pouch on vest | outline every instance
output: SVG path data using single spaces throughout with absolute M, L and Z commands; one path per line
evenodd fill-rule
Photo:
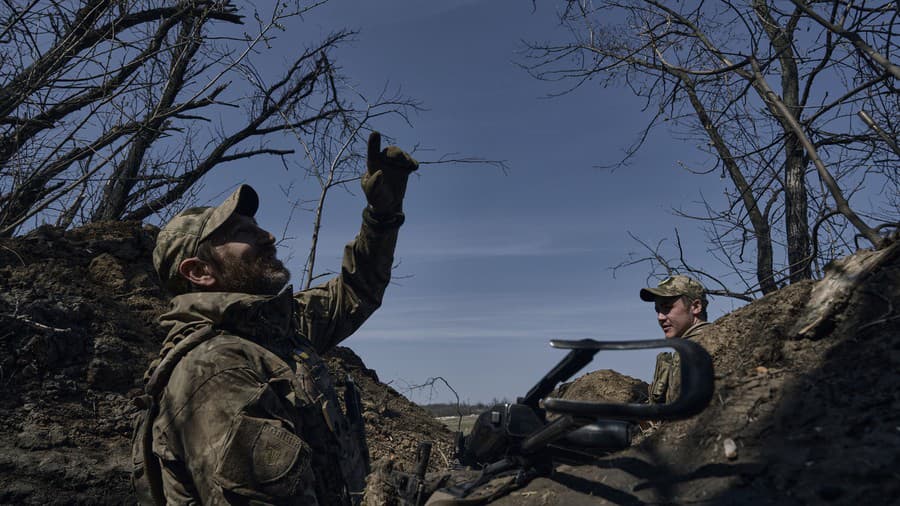
M 649 391 L 650 404 L 662 404 L 666 403 L 666 394 L 669 384 L 670 371 L 672 367 L 672 353 L 665 352 L 658 354 L 655 367 L 654 376 Z
M 224 488 L 243 496 L 262 500 L 283 499 L 294 496 L 300 489 L 305 477 L 311 482 L 311 449 L 303 440 L 292 433 L 265 420 L 244 415 L 240 415 L 228 437 L 224 453 L 215 472 L 215 481 Z
M 326 427 L 334 437 L 339 449 L 338 464 L 352 503 L 359 504 L 365 487 L 365 479 L 370 470 L 368 449 L 365 442 L 365 431 L 361 413 L 361 402 L 352 379 L 347 380 L 345 392 L 345 409 L 342 411 L 331 377 L 323 360 L 315 353 L 299 346 L 292 352 L 292 358 L 300 365 L 296 372 L 301 387 L 308 391 L 304 394 L 314 399 L 313 401 L 319 408 Z

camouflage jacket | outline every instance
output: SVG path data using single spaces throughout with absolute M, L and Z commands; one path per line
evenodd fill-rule
M 237 293 L 189 293 L 173 298 L 169 311 L 161 317 L 161 324 L 169 330 L 160 358 L 199 329 L 210 329 L 208 337 L 178 360 L 158 400 L 158 414 L 152 422 L 152 453 L 159 459 L 167 504 L 279 504 L 342 505 L 357 501 L 364 485 L 368 456 L 362 431 L 353 431 L 342 410 L 331 378 L 320 356 L 353 333 L 380 304 L 390 275 L 397 229 L 378 231 L 365 224 L 356 239 L 346 246 L 341 274 L 325 284 L 292 295 L 289 290 L 270 298 Z M 135 444 L 135 463 L 141 460 Z
M 659 404 L 670 403 L 676 399 L 680 393 L 681 380 L 680 373 L 680 358 L 678 353 L 664 352 L 657 355 L 653 380 L 649 388 L 649 399 L 651 404 Z M 710 323 L 706 322 L 700 322 L 690 327 L 680 339 L 688 339 L 701 334 Z

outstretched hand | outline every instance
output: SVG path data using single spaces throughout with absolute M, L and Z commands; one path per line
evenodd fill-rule
M 381 150 L 381 133 L 373 131 L 369 136 L 367 158 L 367 172 L 362 176 L 361 184 L 370 205 L 376 214 L 390 214 L 402 212 L 402 202 L 404 197 L 409 174 L 418 168 L 418 162 L 407 153 L 395 145 Z

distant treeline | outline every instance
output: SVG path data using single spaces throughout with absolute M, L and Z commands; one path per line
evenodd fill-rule
M 478 414 L 487 410 L 494 405 L 509 402 L 507 399 L 499 400 L 495 399 L 489 403 L 478 403 L 474 404 L 462 403 L 458 404 L 454 403 L 439 403 L 423 405 L 421 406 L 436 417 L 467 415 Z

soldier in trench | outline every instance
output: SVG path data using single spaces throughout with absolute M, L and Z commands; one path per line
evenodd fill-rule
M 667 277 L 655 287 L 642 288 L 639 297 L 646 302 L 653 302 L 659 325 L 667 339 L 690 339 L 702 334 L 709 326 L 707 311 L 708 301 L 705 288 L 698 280 L 682 275 Z M 656 365 L 653 379 L 649 389 L 649 401 L 655 404 L 669 403 L 676 399 L 680 392 L 680 359 L 677 353 L 663 352 L 657 355 Z
M 353 392 L 345 392 L 346 406 L 342 407 L 321 356 L 356 331 L 379 306 L 390 277 L 398 229 L 404 221 L 402 206 L 409 174 L 417 168 L 417 162 L 399 147 L 380 148 L 380 135 L 374 132 L 368 141 L 367 170 L 360 181 L 367 200 L 359 234 L 345 247 L 341 272 L 323 285 L 294 293 L 288 283 L 290 274 L 276 255 L 275 238 L 254 221 L 260 198 L 251 186 L 242 185 L 219 206 L 186 209 L 160 230 L 152 259 L 163 285 L 174 296 L 160 323 L 169 331 L 159 356 L 147 371 L 146 409 L 134 434 L 134 481 L 141 504 L 279 504 L 340 505 L 358 504 L 365 486 L 369 457 L 358 407 L 352 406 Z

